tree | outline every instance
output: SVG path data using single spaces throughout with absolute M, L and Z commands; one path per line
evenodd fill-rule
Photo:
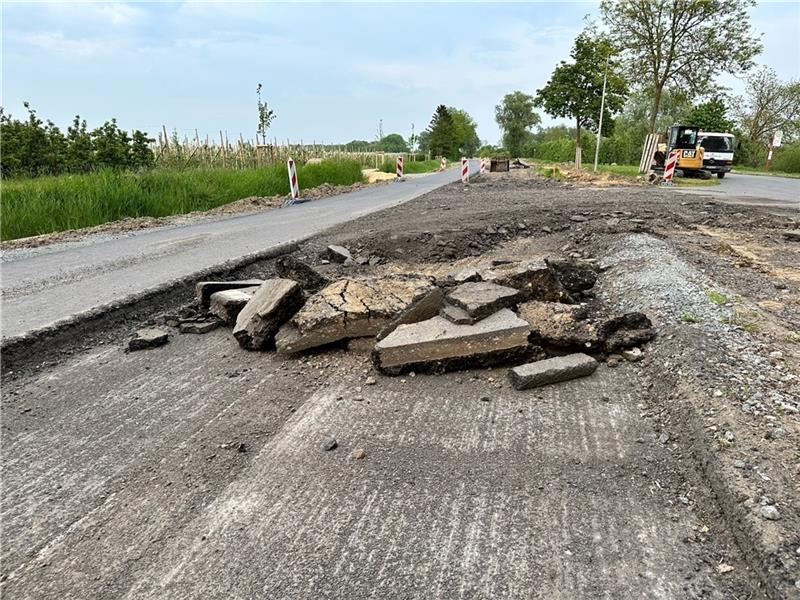
M 262 144 L 266 144 L 266 134 L 272 122 L 276 116 L 273 110 L 269 109 L 267 102 L 262 102 L 261 95 L 262 83 L 257 83 L 257 90 L 258 126 L 257 132 L 262 136 Z
M 534 110 L 534 97 L 519 91 L 515 91 L 504 96 L 501 104 L 495 107 L 495 120 L 503 131 L 503 145 L 512 156 L 519 157 L 522 153 L 522 149 L 531 136 L 531 128 L 540 122 L 540 118 Z
M 600 38 L 592 31 L 584 31 L 576 39 L 571 53 L 572 63 L 563 61 L 557 66 L 545 87 L 537 91 L 535 103 L 552 116 L 573 119 L 576 125 L 575 165 L 578 170 L 581 165 L 581 134 L 583 128 L 596 132 L 599 125 L 603 89 L 604 73 L 607 74 L 605 102 L 603 104 L 603 133 L 609 133 L 613 125 L 612 115 L 619 112 L 623 107 L 627 91 L 627 84 L 620 70 L 620 65 L 614 57 L 617 52 L 607 39 Z
M 778 130 L 782 131 L 786 140 L 790 142 L 800 135 L 800 81 L 792 80 L 785 82 L 780 81 L 774 71 L 766 67 L 762 68 L 747 79 L 746 96 L 738 99 L 737 117 L 745 134 L 750 140 L 765 146 L 769 144 L 770 137 Z
M 760 36 L 753 34 L 747 9 L 755 4 L 755 0 L 601 0 L 601 15 L 614 42 L 625 51 L 630 72 L 640 78 L 652 96 L 649 120 L 649 132 L 654 133 L 663 90 L 670 83 L 695 93 L 704 92 L 716 73 L 736 74 L 752 67 L 754 57 L 762 51 Z
M 457 154 L 461 156 L 473 156 L 480 145 L 480 140 L 477 134 L 477 125 L 474 120 L 466 111 L 452 107 L 447 107 L 453 120 L 454 136 L 454 141 Z
M 454 125 L 453 118 L 449 111 L 445 105 L 438 105 L 427 130 L 429 134 L 427 140 L 427 147 L 434 156 L 440 156 L 455 159 L 457 148 L 456 148 L 454 136 Z
M 155 157 L 149 144 L 156 140 L 153 138 L 149 138 L 146 133 L 139 130 L 134 130 L 132 134 L 130 153 L 130 166 L 134 168 L 138 168 L 142 169 L 152 167 L 155 161 Z
M 103 168 L 120 169 L 128 168 L 130 161 L 130 138 L 126 132 L 118 127 L 115 118 L 96 129 L 91 133 L 92 139 L 92 145 L 95 150 L 94 157 L 96 166 Z
M 409 149 L 402 135 L 394 133 L 384 136 L 378 143 L 378 149 L 386 152 L 401 153 L 408 152 Z
M 687 124 L 699 126 L 702 131 L 717 132 L 729 132 L 733 129 L 734 123 L 727 117 L 726 108 L 724 101 L 718 98 L 714 98 L 706 102 L 697 105 L 693 107 L 686 117 Z
M 71 126 L 68 126 L 67 133 L 67 148 L 66 155 L 67 169 L 71 172 L 87 172 L 91 170 L 93 163 L 93 152 L 91 136 L 87 128 L 87 124 L 85 120 L 81 120 L 79 115 L 76 115 Z

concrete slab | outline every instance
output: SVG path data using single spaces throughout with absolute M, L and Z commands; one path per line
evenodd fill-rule
M 236 319 L 243 308 L 250 301 L 258 287 L 248 287 L 246 288 L 226 290 L 215 293 L 211 295 L 209 303 L 209 311 L 227 323 L 235 323 Z
M 256 287 L 260 286 L 264 281 L 260 279 L 252 279 L 248 280 L 228 281 L 201 281 L 196 284 L 196 297 L 198 304 L 205 307 L 209 306 L 211 295 L 220 291 Z
M 303 304 L 302 288 L 297 282 L 286 279 L 270 279 L 264 281 L 238 315 L 233 332 L 234 336 L 242 347 L 248 349 L 262 349 L 272 343 L 278 330 Z
M 537 361 L 512 368 L 509 372 L 509 377 L 515 389 L 522 390 L 557 383 L 590 375 L 597 369 L 598 363 L 593 357 L 580 353 Z
M 457 325 L 439 316 L 419 323 L 401 326 L 377 344 L 373 353 L 373 362 L 378 370 L 387 374 L 396 375 L 409 370 L 448 370 L 484 364 L 492 364 L 523 355 L 528 349 L 529 324 L 507 309 L 502 310 L 472 325 Z
M 516 304 L 520 297 L 519 291 L 513 288 L 486 282 L 468 282 L 458 286 L 447 294 L 447 301 L 465 311 L 476 321 L 495 313 L 499 310 Z

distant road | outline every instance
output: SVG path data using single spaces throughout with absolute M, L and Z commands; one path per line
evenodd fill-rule
M 765 176 L 730 173 L 720 182 L 720 186 L 702 187 L 690 190 L 681 188 L 679 192 L 705 195 L 712 195 L 733 203 L 778 208 L 796 208 L 800 212 L 800 179 L 772 176 Z
M 282 244 L 307 237 L 330 227 L 372 212 L 403 203 L 460 178 L 459 168 L 452 168 L 444 172 L 368 188 L 287 208 L 251 214 L 203 220 L 195 223 L 135 232 L 116 237 L 98 236 L 89 241 L 59 244 L 34 249 L 6 251 L 2 257 L 2 308 L 0 321 L 3 339 L 51 325 L 72 315 L 84 312 L 213 266 Z M 471 173 L 477 172 L 478 161 L 470 161 Z

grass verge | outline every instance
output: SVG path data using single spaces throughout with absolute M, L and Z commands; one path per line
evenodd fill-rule
M 439 170 L 440 162 L 436 160 L 410 161 L 406 160 L 404 163 L 404 174 L 412 174 L 433 172 Z M 379 171 L 387 173 L 396 173 L 396 166 L 395 162 L 386 162 L 379 166 Z
M 2 181 L 0 239 L 7 240 L 53 232 L 88 227 L 129 217 L 161 217 L 211 209 L 250 196 L 289 195 L 289 185 L 285 165 L 274 165 L 245 170 L 227 169 L 152 170 L 135 173 L 111 171 L 101 171 L 84 175 L 70 175 Z M 298 179 L 302 190 L 323 184 L 350 185 L 364 180 L 358 161 L 325 161 L 298 167 Z

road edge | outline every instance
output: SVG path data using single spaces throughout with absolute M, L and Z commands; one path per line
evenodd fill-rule
M 51 363 L 53 353 L 64 353 L 64 346 L 74 345 L 76 337 L 85 338 L 87 346 L 92 344 L 91 337 L 108 328 L 110 321 L 128 322 L 141 320 L 166 306 L 193 300 L 196 282 L 205 279 L 229 279 L 235 272 L 259 262 L 272 259 L 296 251 L 302 243 L 314 236 L 309 236 L 276 245 L 269 248 L 219 263 L 102 305 L 72 315 L 45 327 L 27 331 L 21 334 L 0 340 L 0 355 L 2 359 L 2 378 L 13 376 L 14 372 L 44 358 Z

